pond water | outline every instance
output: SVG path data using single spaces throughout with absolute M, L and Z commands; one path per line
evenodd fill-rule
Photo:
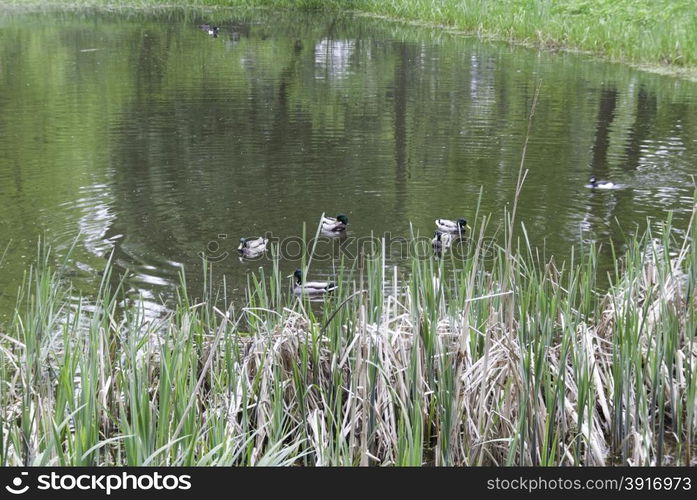
M 493 228 L 500 227 L 505 207 L 512 202 L 535 88 L 542 83 L 526 154 L 527 177 L 517 210 L 533 244 L 561 261 L 584 241 L 621 243 L 623 236 L 673 211 L 676 230 L 685 229 L 692 205 L 693 179 L 697 171 L 697 84 L 568 53 L 548 53 L 362 17 L 263 12 L 162 10 L 158 11 L 0 13 L 0 256 L 0 312 L 10 312 L 24 272 L 35 259 L 38 238 L 44 238 L 63 257 L 77 240 L 69 260 L 74 280 L 88 296 L 112 252 L 118 271 L 128 271 L 127 287 L 156 304 L 169 298 L 183 268 L 192 289 L 201 288 L 201 252 L 213 257 L 215 276 L 225 276 L 230 296 L 236 296 L 251 271 L 272 265 L 268 261 L 240 262 L 235 253 L 239 237 L 266 234 L 282 239 L 314 232 L 321 213 L 348 215 L 350 236 L 409 236 L 410 229 L 431 236 L 435 218 L 473 218 L 481 191 L 480 214 L 491 214 Z M 622 189 L 594 191 L 585 187 L 591 175 L 619 183 Z M 321 258 L 313 263 L 313 278 L 333 273 L 336 261 Z M 221 27 L 216 38 L 198 28 L 205 21 Z M 298 263 L 286 254 L 280 267 L 291 272 Z M 613 261 L 607 244 L 601 265 L 609 269 Z

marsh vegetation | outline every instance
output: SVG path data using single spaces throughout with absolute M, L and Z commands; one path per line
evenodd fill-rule
M 483 217 L 473 229 L 472 257 L 445 268 L 443 258 L 412 259 L 409 275 L 399 280 L 397 268 L 386 267 L 382 250 L 340 270 L 334 291 L 319 306 L 291 293 L 277 265 L 249 276 L 246 305 L 220 309 L 213 289 L 202 298 L 189 297 L 184 279 L 171 313 L 154 321 L 145 315 L 142 304 L 124 299 L 121 288 L 109 286 L 109 266 L 95 301 L 70 302 L 70 286 L 45 250 L 26 278 L 12 323 L 0 341 L 2 465 L 263 465 L 559 465 L 695 465 L 697 365 L 695 288 L 697 284 L 697 232 L 693 223 L 683 241 L 672 240 L 669 219 L 659 233 L 630 237 L 627 253 L 619 258 L 606 293 L 596 289 L 598 248 L 591 244 L 566 263 L 543 261 L 526 241 L 524 227 L 514 242 L 511 230 L 500 247 L 482 248 L 488 222 Z M 311 269 L 311 254 L 306 256 L 305 267 Z

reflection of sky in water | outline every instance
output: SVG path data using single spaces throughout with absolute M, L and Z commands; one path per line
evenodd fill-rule
M 488 58 L 483 61 L 477 55 L 473 55 L 470 60 L 470 96 L 472 100 L 477 102 L 479 107 L 486 107 L 496 102 L 495 87 L 495 72 L 496 62 Z
M 349 72 L 350 60 L 355 48 L 355 42 L 351 40 L 337 40 L 324 38 L 316 44 L 314 49 L 316 69 L 315 76 L 316 79 L 322 79 L 337 80 L 346 77 Z

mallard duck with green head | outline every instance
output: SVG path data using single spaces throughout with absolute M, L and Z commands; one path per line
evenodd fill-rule
M 467 224 L 467 220 L 464 218 L 460 218 L 456 220 L 438 219 L 435 222 L 437 227 L 439 231 L 443 233 L 456 234 L 461 234 L 465 231 Z
M 250 258 L 257 257 L 264 253 L 266 250 L 268 242 L 268 238 L 261 237 L 253 238 L 240 238 L 240 244 L 237 250 L 243 257 Z
M 303 281 L 303 272 L 299 269 L 298 269 L 292 274 L 287 277 L 294 277 L 293 293 L 297 295 L 309 295 L 316 296 L 325 294 L 331 292 L 337 288 L 336 283 L 329 281 Z
M 340 233 L 345 231 L 347 227 L 348 223 L 348 218 L 345 214 L 340 214 L 335 217 L 329 217 L 323 216 L 321 222 L 321 231 L 325 233 Z

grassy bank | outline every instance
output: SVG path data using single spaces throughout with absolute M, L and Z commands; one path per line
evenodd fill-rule
M 381 249 L 338 274 L 338 291 L 322 305 L 294 299 L 276 263 L 250 276 L 246 304 L 219 310 L 212 290 L 197 300 L 189 296 L 184 282 L 169 316 L 149 319 L 141 303 L 123 303 L 123 293 L 107 268 L 98 296 L 87 304 L 68 299 L 74 294 L 47 252 L 42 252 L 19 294 L 16 315 L 0 337 L 0 464 L 105 465 L 274 464 L 278 465 L 565 464 L 604 465 L 696 464 L 697 368 L 695 288 L 697 284 L 697 231 L 693 225 L 683 241 L 672 241 L 669 220 L 661 232 L 630 238 L 627 253 L 618 263 L 608 293 L 597 293 L 596 246 L 587 247 L 567 266 L 539 261 L 534 250 L 507 237 L 498 248 L 486 247 L 486 220 L 472 228 L 466 260 L 453 261 L 413 257 L 410 272 L 399 280 L 396 269 L 385 268 Z
M 358 9 L 410 20 L 417 20 L 454 27 L 483 36 L 501 38 L 551 49 L 564 48 L 577 49 L 607 56 L 613 59 L 642 63 L 656 63 L 693 67 L 697 62 L 697 15 L 691 2 L 663 0 L 537 0 L 529 1 L 513 0 L 471 1 L 449 0 L 440 1 L 426 0 L 393 0 L 386 2 L 371 0 L 357 0 Z
M 325 8 L 351 10 L 391 18 L 447 27 L 474 34 L 552 49 L 569 49 L 586 51 L 620 61 L 641 64 L 669 66 L 677 69 L 697 67 L 697 11 L 691 1 L 655 0 L 438 0 L 241 0 L 110 0 L 109 5 L 142 7 L 160 5 L 235 6 L 258 6 L 278 8 Z M 37 2 L 30 0 L 11 0 L 3 3 L 17 5 L 93 5 L 104 6 L 105 2 L 93 0 L 44 0 Z

